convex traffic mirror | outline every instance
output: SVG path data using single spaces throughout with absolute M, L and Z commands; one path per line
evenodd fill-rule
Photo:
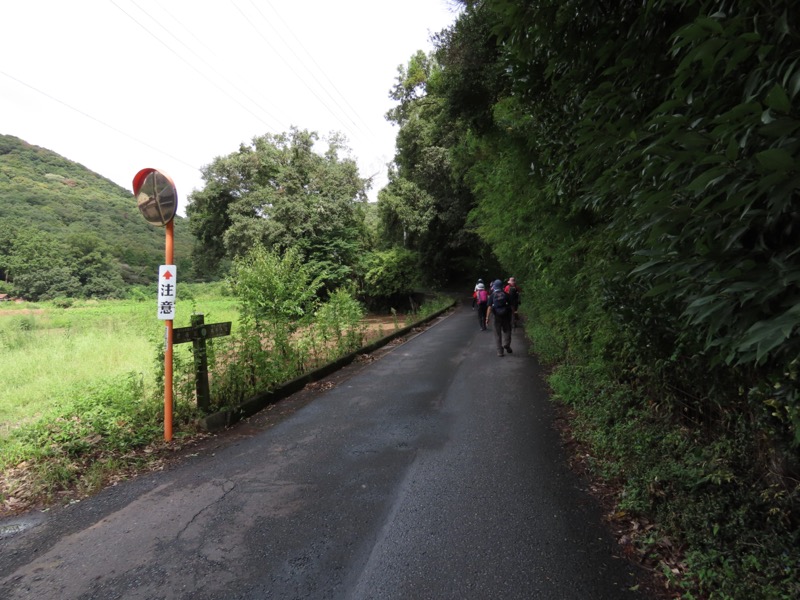
M 164 226 L 173 219 L 177 211 L 177 194 L 175 186 L 171 178 L 166 174 L 155 169 L 143 169 L 135 175 L 133 182 L 134 193 L 138 207 L 145 220 L 154 225 Z

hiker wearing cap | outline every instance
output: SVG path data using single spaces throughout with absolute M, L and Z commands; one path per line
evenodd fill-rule
M 504 290 L 509 296 L 511 306 L 513 314 L 513 327 L 516 328 L 518 324 L 519 317 L 518 312 L 519 305 L 521 304 L 520 297 L 519 288 L 517 287 L 515 277 L 510 277 L 508 280 Z
M 480 279 L 473 294 L 473 307 L 477 306 L 478 310 L 478 314 L 479 326 L 481 330 L 487 330 L 486 321 L 488 301 L 488 294 L 482 281 Z
M 502 282 L 498 279 L 492 283 L 492 291 L 488 298 L 487 313 L 485 323 L 487 327 L 490 315 L 494 315 L 494 329 L 498 356 L 502 357 L 506 352 L 512 354 L 511 343 L 512 317 L 513 313 L 510 302 L 509 295 L 504 291 Z

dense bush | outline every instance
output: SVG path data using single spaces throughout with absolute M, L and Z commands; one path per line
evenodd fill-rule
M 388 250 L 372 252 L 365 256 L 362 262 L 363 273 L 360 292 L 369 308 L 381 308 L 387 305 L 396 305 L 397 298 L 406 298 L 419 284 L 419 267 L 420 257 L 417 253 L 397 247 Z

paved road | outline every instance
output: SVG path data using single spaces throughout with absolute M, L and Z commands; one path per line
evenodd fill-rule
M 535 358 L 528 356 L 521 334 L 514 333 L 514 354 L 497 358 L 489 332 L 481 332 L 468 305 L 368 366 L 357 368 L 341 382 L 272 427 L 243 426 L 247 434 L 229 435 L 212 451 L 201 452 L 168 471 L 140 477 L 69 507 L 0 524 L 0 598 L 73 599 L 319 599 L 638 599 L 631 565 L 614 556 L 615 548 L 583 483 L 566 468 Z

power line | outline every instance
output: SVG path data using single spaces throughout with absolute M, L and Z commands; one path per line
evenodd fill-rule
M 117 128 L 51 95 L 1 70 L 0 74 L 26 87 L 51 100 L 60 104 L 77 113 L 102 125 L 107 128 L 151 149 L 156 151 L 178 162 L 199 172 L 201 169 L 150 144 L 133 136 L 128 133 Z
M 314 80 L 350 121 L 354 125 L 364 133 L 374 135 L 373 131 L 365 132 L 347 113 L 347 112 L 331 94 L 326 86 L 320 82 L 312 71 L 306 66 L 304 62 L 294 51 L 291 44 L 287 43 L 280 31 L 272 25 L 263 13 L 254 2 L 250 0 L 250 3 L 264 21 L 281 39 L 292 54 L 300 63 Z M 309 57 L 319 71 L 327 80 L 330 85 L 349 107 L 351 111 L 358 119 L 362 123 L 369 129 L 369 127 L 360 118 L 355 110 L 347 102 L 346 98 L 330 80 L 327 76 L 324 71 L 316 62 L 312 56 L 282 18 L 275 8 L 268 1 L 267 4 L 281 21 L 286 29 Z
M 327 75 L 326 71 L 317 63 L 313 55 L 305 46 L 299 38 L 295 34 L 271 2 L 267 1 L 266 3 L 282 23 L 288 32 L 311 60 L 314 65 L 323 76 L 342 99 L 351 111 L 367 128 L 369 134 L 375 137 L 375 133 L 371 129 L 368 124 L 361 119 L 360 115 L 350 104 L 346 97 L 330 79 Z
M 284 44 L 318 85 L 359 132 L 353 131 L 340 117 L 316 92 L 304 79 L 299 76 L 283 54 L 264 35 L 237 4 L 232 0 L 231 3 L 241 16 L 256 33 L 291 70 L 293 74 L 320 103 L 343 127 L 357 138 L 363 140 L 371 151 L 374 160 L 382 164 L 386 162 L 380 153 L 374 149 L 373 145 L 376 135 L 371 130 L 367 132 L 347 114 L 347 112 L 326 87 L 314 74 L 277 29 L 272 26 L 263 13 L 251 0 L 251 4 L 261 18 L 271 29 L 277 33 Z M 148 18 L 166 32 L 170 39 L 174 39 L 204 65 L 257 107 L 272 118 L 277 118 L 258 102 L 248 95 L 212 66 L 188 45 L 165 27 L 134 0 L 129 1 Z M 255 114 L 205 74 L 190 63 L 129 13 L 112 0 L 114 6 L 143 29 L 182 61 L 222 91 L 274 132 L 276 129 Z M 162 10 L 204 47 L 213 53 L 211 49 L 177 18 L 162 7 Z M 274 7 L 270 6 L 292 36 L 310 58 L 320 72 L 324 72 L 277 12 Z M 326 78 L 336 92 L 348 103 L 346 99 L 325 74 Z M 357 113 L 348 102 L 351 112 Z M 359 116 L 359 121 L 369 128 Z
M 232 1 L 233 6 L 238 10 L 242 17 L 257 34 L 287 66 L 289 66 L 295 76 L 319 102 L 344 128 L 352 134 L 354 133 L 330 107 L 303 78 L 299 76 L 279 50 L 270 42 L 268 38 L 264 36 L 261 30 L 257 28 L 236 3 Z
M 161 24 L 159 20 L 154 18 L 134 0 L 130 0 L 132 4 L 159 26 L 163 31 L 187 50 L 204 65 L 221 79 L 247 99 L 255 106 L 271 118 L 279 122 L 283 119 L 278 118 L 257 101 L 251 97 L 212 65 L 197 53 L 190 47 Z M 208 50 L 213 53 L 213 51 L 194 35 L 181 21 L 172 15 L 162 7 L 162 8 L 170 17 L 199 41 Z M 267 127 L 274 132 L 278 131 L 262 120 Z M 177 55 L 174 50 L 170 50 Z
M 317 69 L 329 83 L 331 87 L 344 102 L 356 118 L 358 122 L 354 120 L 331 93 L 326 85 L 317 78 L 313 71 L 297 53 L 293 51 L 292 45 L 270 21 L 252 0 L 249 1 L 263 21 L 276 33 L 285 46 L 316 83 L 334 103 L 342 113 L 358 130 L 357 138 L 365 142 L 366 154 L 372 156 L 372 164 L 378 163 L 385 167 L 387 161 L 383 154 L 375 148 L 374 143 L 378 136 L 374 132 L 347 100 L 346 96 L 337 88 L 301 41 L 274 7 L 267 1 L 268 5 L 285 29 L 302 49 Z M 288 61 L 275 48 L 252 23 L 249 23 L 286 64 L 291 67 Z M 337 120 L 344 125 L 341 120 L 324 101 L 314 94 L 321 103 Z M 294 73 L 297 78 L 313 93 L 306 82 Z M 352 133 L 354 132 L 345 125 L 346 129 Z M 359 125 L 364 124 L 366 131 Z M 362 161 L 367 157 L 361 156 Z M 374 175 L 367 178 L 372 180 Z M 239 13 L 245 14 L 239 9 Z
M 176 52 L 161 39 L 153 33 L 146 27 L 121 7 L 113 0 L 111 0 L 111 4 L 133 21 L 149 35 L 155 39 L 158 43 L 162 45 L 184 63 L 214 86 L 266 126 L 269 130 L 276 131 L 273 127 L 248 107 L 241 103 L 238 98 L 231 94 L 223 87 L 219 85 L 212 79 L 181 56 Z

